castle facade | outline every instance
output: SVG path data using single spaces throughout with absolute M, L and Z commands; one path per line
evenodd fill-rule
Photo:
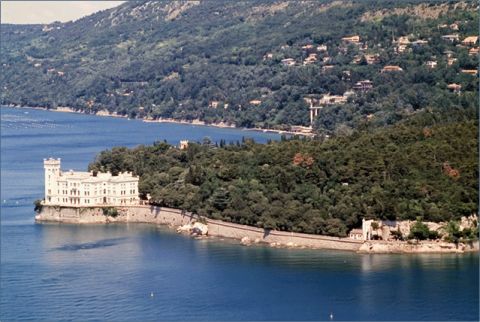
M 117 176 L 113 176 L 110 172 L 105 173 L 79 172 L 71 170 L 67 172 L 61 171 L 61 160 L 50 158 L 44 159 L 45 181 L 45 205 L 74 206 L 111 206 L 134 205 L 139 204 L 138 189 L 138 184 L 139 178 L 134 176 L 129 172 L 121 173 Z

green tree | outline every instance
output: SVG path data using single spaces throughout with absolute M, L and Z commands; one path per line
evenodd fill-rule
M 431 239 L 437 239 L 439 234 L 435 231 L 431 231 L 426 224 L 425 224 L 420 220 L 419 219 L 414 223 L 412 224 L 410 228 L 410 232 L 408 236 L 408 239 L 424 240 Z
M 43 207 L 43 200 L 35 200 L 34 203 L 34 211 L 38 213 L 40 213 L 42 211 Z
M 450 242 L 454 243 L 458 243 L 462 237 L 463 235 L 460 229 L 458 222 L 452 220 L 447 223 L 444 228 L 446 235 L 445 239 Z

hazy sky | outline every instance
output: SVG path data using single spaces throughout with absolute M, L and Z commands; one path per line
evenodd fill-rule
M 1 23 L 27 24 L 48 23 L 56 21 L 67 22 L 65 21 L 75 20 L 92 13 L 119 5 L 125 1 L 7 1 L 1 0 Z

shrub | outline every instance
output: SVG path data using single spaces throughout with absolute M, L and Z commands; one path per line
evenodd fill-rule
M 34 209 L 35 212 L 40 213 L 42 211 L 43 207 L 43 200 L 37 199 L 39 200 L 35 200 L 34 203 L 35 206 Z
M 458 222 L 452 220 L 445 225 L 444 229 L 447 235 L 446 234 L 445 240 L 453 243 L 457 243 L 463 240 L 466 241 L 478 240 L 478 226 L 476 227 L 465 228 L 461 231 Z
M 412 224 L 409 235 L 408 234 L 408 239 L 415 239 L 420 240 L 433 239 L 437 239 L 439 236 L 437 232 L 435 231 L 431 231 L 426 224 L 425 224 L 419 220 L 418 220 L 413 224 Z
M 391 233 L 393 239 L 396 240 L 400 240 L 400 241 L 404 240 L 404 238 L 400 230 L 399 229 L 397 230 L 392 230 Z
M 118 216 L 118 212 L 116 208 L 111 207 L 107 207 L 102 209 L 103 213 L 105 216 L 116 217 Z

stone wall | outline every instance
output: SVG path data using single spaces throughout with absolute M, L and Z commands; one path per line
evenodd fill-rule
M 268 243 L 273 246 L 282 246 L 301 247 L 342 250 L 357 251 L 364 241 L 348 239 L 350 238 L 339 238 L 326 236 L 306 234 L 270 230 L 220 221 L 216 220 L 207 219 L 209 235 L 246 240 L 253 243 Z
M 66 223 L 107 223 L 107 217 L 103 215 L 103 212 L 101 208 L 72 207 L 60 206 L 43 206 L 41 213 L 34 217 L 38 221 L 54 221 Z
M 468 244 L 455 244 L 438 241 L 428 241 L 415 244 L 407 242 L 393 241 L 366 241 L 343 238 L 268 230 L 249 226 L 209 219 L 204 219 L 208 226 L 208 235 L 242 240 L 242 243 L 267 243 L 273 246 L 342 250 L 355 251 L 367 253 L 430 253 L 479 251 L 479 241 Z M 143 205 L 117 207 L 118 216 L 114 217 L 104 216 L 102 207 L 76 207 L 44 206 L 40 214 L 35 217 L 37 221 L 50 221 L 81 224 L 118 222 L 131 223 L 148 223 L 164 225 L 168 225 L 174 228 L 200 221 L 198 216 L 176 209 Z
M 186 213 L 176 209 L 163 208 L 145 205 L 130 206 L 116 207 L 118 213 L 117 217 L 105 216 L 102 209 L 110 207 L 84 207 L 48 206 L 43 206 L 41 213 L 35 217 L 37 221 L 55 221 L 67 223 L 77 223 L 81 224 L 88 223 L 130 222 L 137 223 L 146 223 L 163 224 L 173 226 L 179 226 L 187 224 L 194 220 L 198 220 L 197 216 Z
M 167 225 L 174 227 L 185 225 L 199 220 L 198 216 L 176 209 L 162 207 L 146 206 L 140 205 L 138 206 L 131 206 L 117 207 L 118 216 L 114 217 L 108 217 L 104 215 L 101 207 L 74 207 L 44 206 L 40 214 L 36 216 L 36 221 L 54 221 L 68 223 L 77 223 L 81 224 L 88 223 L 127 222 L 138 223 L 149 223 Z M 267 243 L 273 246 L 282 246 L 301 247 L 357 251 L 362 244 L 362 241 L 343 238 L 285 232 L 270 230 L 220 221 L 218 220 L 206 219 L 208 226 L 208 232 L 209 236 L 216 236 L 241 240 L 246 238 L 253 243 Z

